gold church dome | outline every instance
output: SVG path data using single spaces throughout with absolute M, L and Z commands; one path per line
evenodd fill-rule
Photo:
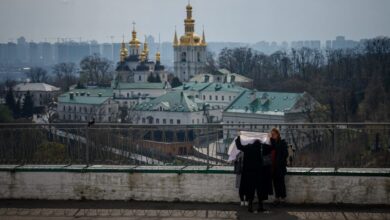
M 175 32 L 173 43 L 175 47 L 180 45 L 187 46 L 206 46 L 207 44 L 205 40 L 204 32 L 202 37 L 201 37 L 195 33 L 195 21 L 192 17 L 192 7 L 189 3 L 186 7 L 186 12 L 187 16 L 184 20 L 185 33 L 181 36 L 179 41 L 177 40 L 176 29 Z
M 128 48 L 127 50 L 124 40 L 124 36 L 121 44 L 120 55 L 120 61 L 123 62 L 124 62 L 125 59 L 128 55 Z
M 133 22 L 132 38 L 129 43 L 132 47 L 133 46 L 139 47 L 141 45 L 141 41 L 138 39 L 137 38 L 137 33 L 135 29 L 135 23 Z

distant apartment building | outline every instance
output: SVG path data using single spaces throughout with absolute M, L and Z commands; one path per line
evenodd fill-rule
M 344 36 L 337 36 L 336 39 L 331 41 L 331 48 L 334 49 L 349 49 L 356 48 L 359 44 L 359 42 L 357 41 L 350 40 L 346 40 Z
M 10 64 L 16 64 L 18 60 L 17 51 L 17 44 L 16 44 L 12 42 L 8 42 L 6 46 L 5 57 L 5 63 Z
M 28 61 L 28 45 L 25 38 L 23 37 L 19 37 L 17 40 L 17 53 L 18 61 L 21 63 L 27 63 Z
M 307 48 L 319 50 L 321 49 L 321 41 L 317 40 L 307 40 L 305 41 L 295 41 L 291 42 L 291 48 L 298 49 L 303 48 Z
M 50 66 L 55 64 L 54 59 L 54 51 L 52 46 L 53 45 L 47 42 L 44 42 L 39 44 L 41 52 L 41 64 L 45 66 Z
M 113 60 L 113 44 L 109 43 L 106 43 L 102 44 L 102 57 L 103 57 L 109 60 Z
M 40 59 L 41 57 L 39 51 L 38 44 L 34 42 L 31 42 L 28 44 L 29 48 L 29 63 L 32 65 L 40 65 Z
M 89 45 L 90 49 L 90 54 L 88 55 L 98 54 L 96 55 L 101 55 L 100 47 L 100 43 L 99 45 L 96 41 L 92 41 Z

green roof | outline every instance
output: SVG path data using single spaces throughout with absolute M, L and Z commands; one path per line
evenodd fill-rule
M 159 83 L 130 83 L 120 82 L 115 85 L 113 85 L 114 87 L 114 89 L 164 89 L 168 86 L 167 85 L 165 82 Z
M 110 88 L 95 88 L 91 89 L 75 89 L 65 93 L 61 94 L 58 98 L 58 102 L 63 103 L 85 104 L 101 104 L 105 102 L 108 99 L 113 96 L 113 90 Z M 73 99 L 70 98 L 70 93 L 73 93 Z
M 199 91 L 209 86 L 212 83 L 203 83 L 189 82 L 185 82 L 187 83 L 183 83 L 183 85 L 179 86 L 174 88 L 174 90 L 180 90 L 185 91 L 183 90 L 192 91 Z
M 201 106 L 182 92 L 178 91 L 173 91 L 147 102 L 145 102 L 138 104 L 134 107 L 135 110 L 142 111 L 161 111 L 160 108 L 162 108 L 162 111 L 175 112 L 191 112 L 200 111 L 202 110 Z
M 62 95 L 58 97 L 58 102 L 63 103 L 83 104 L 93 104 L 98 105 L 103 103 L 111 97 L 103 97 L 89 96 L 91 97 L 85 96 L 74 96 L 72 100 L 69 95 L 69 93 L 66 97 Z
M 242 113 L 263 114 L 282 115 L 286 112 L 292 110 L 296 103 L 302 98 L 305 93 L 296 93 L 274 92 L 269 92 L 253 91 L 247 90 L 240 94 L 225 110 L 225 112 Z
M 188 82 L 178 87 L 175 87 L 174 90 L 185 91 L 199 91 L 197 92 L 204 91 L 214 91 L 233 92 L 240 92 L 246 90 L 245 88 L 229 83 L 214 83 L 210 82 L 206 83 Z

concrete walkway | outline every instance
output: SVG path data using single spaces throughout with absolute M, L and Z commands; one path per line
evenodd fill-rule
M 145 202 L 102 201 L 46 201 L 24 200 L 0 200 L 0 220 L 68 220 L 74 219 L 85 220 L 99 219 L 100 220 L 118 220 L 122 219 L 133 220 L 193 220 L 208 219 L 212 220 L 255 219 L 278 219 L 282 220 L 297 219 L 327 219 L 331 220 L 368 219 L 390 219 L 390 207 L 341 206 L 304 206 L 288 205 L 276 208 L 269 205 L 265 205 L 269 212 L 258 214 L 248 213 L 245 207 L 241 207 L 236 204 L 216 204 L 194 203 Z

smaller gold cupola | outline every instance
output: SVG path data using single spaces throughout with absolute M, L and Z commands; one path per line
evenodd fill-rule
M 120 57 L 120 61 L 122 62 L 126 61 L 125 60 L 128 55 L 128 48 L 127 50 L 126 45 L 124 41 L 124 37 L 123 35 L 122 44 L 121 42 Z
M 146 60 L 146 55 L 144 51 L 142 51 L 140 57 L 140 61 L 143 62 Z
M 145 37 L 145 41 L 143 45 L 143 53 L 145 54 L 145 58 L 147 58 L 149 54 L 149 50 L 146 35 Z
M 155 57 L 156 61 L 156 62 L 160 62 L 161 56 L 160 52 L 158 50 L 156 53 L 156 59 Z

